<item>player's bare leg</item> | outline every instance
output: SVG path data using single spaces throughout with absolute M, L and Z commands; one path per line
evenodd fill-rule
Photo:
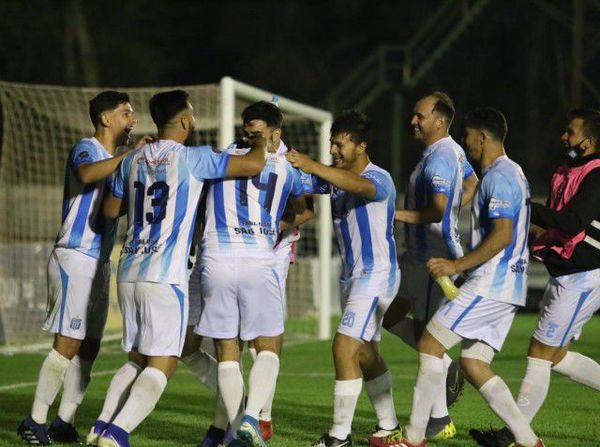
M 395 445 L 396 438 L 401 438 L 401 433 L 396 415 L 392 391 L 392 377 L 383 358 L 380 356 L 378 342 L 372 341 L 364 343 L 359 354 L 359 361 L 365 388 L 377 416 L 378 421 L 377 426 L 373 435 L 369 437 L 369 445 L 378 447 L 380 446 Z

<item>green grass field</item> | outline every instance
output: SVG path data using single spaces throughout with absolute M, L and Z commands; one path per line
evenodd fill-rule
M 331 411 L 334 378 L 329 342 L 310 342 L 286 347 L 284 351 L 274 408 L 275 436 L 270 444 L 276 446 L 306 446 L 329 428 L 332 416 Z M 199 442 L 210 422 L 215 400 L 190 374 L 185 366 L 181 365 L 155 410 L 133 434 L 131 441 L 133 446 L 191 446 Z M 551 387 L 546 403 L 534 421 L 534 430 L 541 435 L 547 446 L 600 446 L 600 394 L 573 382 L 557 374 L 553 374 Z M 20 354 L 12 356 L 0 356 L 0 446 L 20 445 L 15 433 L 19 421 L 29 412 L 39 368 L 46 352 L 37 354 Z M 417 367 L 417 355 L 387 333 L 383 341 L 382 351 L 394 376 L 394 388 L 397 413 L 402 424 L 407 423 Z M 528 341 L 536 320 L 535 315 L 520 315 L 516 319 L 503 350 L 495 359 L 494 368 L 506 381 L 514 393 L 518 392 L 519 383 L 524 373 Z M 105 392 L 113 373 L 125 360 L 117 342 L 106 343 L 95 367 L 95 375 L 76 421 L 81 435 L 85 434 L 100 410 Z M 450 411 L 458 429 L 458 436 L 442 445 L 455 446 L 475 445 L 468 435 L 468 429 L 474 427 L 501 426 L 499 421 L 474 389 L 467 385 L 461 401 Z M 365 393 L 359 400 L 354 422 L 355 445 L 362 445 L 376 422 Z M 576 350 L 600 361 L 600 317 L 596 317 L 584 328 L 583 341 L 576 343 Z M 51 409 L 50 418 L 54 417 L 56 409 Z

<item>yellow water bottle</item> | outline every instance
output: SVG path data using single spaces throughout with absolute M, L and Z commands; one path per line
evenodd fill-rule
M 435 279 L 442 289 L 445 295 L 448 300 L 452 300 L 456 298 L 459 294 L 459 290 L 449 276 L 441 276 Z

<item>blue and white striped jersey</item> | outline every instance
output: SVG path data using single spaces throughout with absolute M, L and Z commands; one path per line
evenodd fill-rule
M 237 253 L 241 252 L 272 257 L 279 230 L 279 225 L 289 196 L 300 197 L 303 193 L 303 186 L 299 171 L 291 166 L 281 149 L 274 153 L 268 153 L 264 167 L 260 174 L 250 178 L 221 179 L 210 182 L 207 196 L 206 217 L 200 253 Z M 225 151 L 230 154 L 242 155 L 248 153 L 249 148 L 240 148 L 232 145 Z
M 447 207 L 441 222 L 426 224 L 405 224 L 405 240 L 407 249 L 417 259 L 425 261 L 431 257 L 443 257 L 455 259 L 462 256 L 463 252 L 458 231 L 458 221 L 461 205 L 463 185 L 463 180 L 473 174 L 473 169 L 467 160 L 463 149 L 450 137 L 446 137 L 429 146 L 424 152 L 422 158 L 410 176 L 405 203 L 405 209 L 413 210 L 427 207 L 429 195 L 440 193 L 448 197 Z
M 80 182 L 76 174 L 76 170 L 81 164 L 101 161 L 112 157 L 95 137 L 81 139 L 71 151 L 66 165 L 62 212 L 62 224 L 55 242 L 56 247 L 68 248 L 76 250 L 97 259 L 104 261 L 108 260 L 115 240 L 116 228 L 115 222 L 104 219 L 101 209 L 105 188 L 110 185 L 110 178 L 90 184 L 84 184 Z
M 113 195 L 126 201 L 128 213 L 128 228 L 119 263 L 118 281 L 123 282 L 143 281 L 170 284 L 188 284 L 187 262 L 202 188 L 205 179 L 221 178 L 225 176 L 229 158 L 228 154 L 214 152 L 210 146 L 188 147 L 170 140 L 159 140 L 142 147 L 125 158 L 116 174 L 113 189 Z
M 506 156 L 501 156 L 484 172 L 473 199 L 471 215 L 471 250 L 476 249 L 490 233 L 494 219 L 506 218 L 513 220 L 513 236 L 511 244 L 488 261 L 469 272 L 466 282 L 462 285 L 461 289 L 486 298 L 521 306 L 525 305 L 526 298 L 529 251 L 527 243 L 530 218 L 530 192 L 528 183 L 520 166 Z
M 341 281 L 361 279 L 383 275 L 387 278 L 388 293 L 392 294 L 399 281 L 399 271 L 396 253 L 396 247 L 393 231 L 396 191 L 392 178 L 388 172 L 370 162 L 360 176 L 373 181 L 376 188 L 376 195 L 372 200 L 345 192 L 314 176 L 308 177 L 305 181 L 305 189 L 306 193 L 325 194 L 330 193 L 334 227 L 343 267 L 342 268 Z

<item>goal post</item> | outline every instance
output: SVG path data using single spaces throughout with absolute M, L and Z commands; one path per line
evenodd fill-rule
M 41 329 L 47 302 L 46 266 L 60 223 L 65 164 L 70 150 L 79 139 L 93 135 L 93 128 L 89 120 L 88 101 L 103 89 L 25 84 L 0 81 L 0 343 L 18 344 L 37 339 L 44 335 Z M 332 230 L 329 197 L 323 196 L 316 200 L 317 218 L 302 227 L 297 265 L 291 266 L 288 281 L 288 316 L 287 327 L 290 338 L 328 338 L 330 334 L 331 299 L 337 295 L 335 278 L 339 263 L 332 253 Z M 240 113 L 245 106 L 257 100 L 271 100 L 271 93 L 225 77 L 220 84 L 164 87 L 112 88 L 129 94 L 137 119 L 133 137 L 156 133 L 148 108 L 148 100 L 158 92 L 179 88 L 188 91 L 197 119 L 191 144 L 224 148 L 235 139 L 236 132 L 241 130 Z M 282 97 L 278 102 L 284 115 L 284 141 L 289 145 L 305 151 L 322 162 L 329 163 L 329 137 L 331 113 Z M 116 300 L 115 270 L 113 268 L 109 328 L 117 331 L 121 321 Z M 118 260 L 118 245 L 113 253 L 113 262 Z
M 319 273 L 316 290 L 318 294 L 317 300 L 319 304 L 318 335 L 321 340 L 330 338 L 332 265 L 331 259 L 332 247 L 332 229 L 330 200 L 328 195 L 319 195 L 318 200 L 318 247 Z M 236 98 L 253 102 L 262 100 L 269 101 L 276 95 L 233 79 L 229 77 L 223 77 L 220 82 L 220 99 L 221 103 L 220 120 L 219 147 L 225 147 L 235 139 L 236 105 Z M 331 161 L 329 137 L 332 120 L 332 114 L 327 111 L 303 104 L 287 98 L 277 96 L 277 104 L 283 113 L 310 119 L 319 124 L 318 137 L 318 158 L 320 162 L 329 165 Z

